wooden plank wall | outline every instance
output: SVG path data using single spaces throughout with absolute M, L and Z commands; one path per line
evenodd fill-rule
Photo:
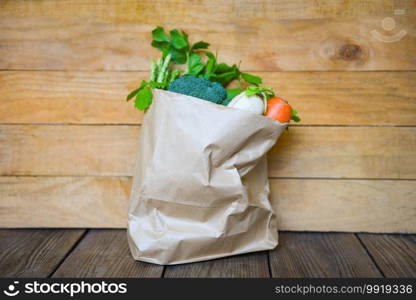
M 298 109 L 302 118 L 300 125 L 292 125 L 269 154 L 272 193 L 271 199 L 279 217 L 281 229 L 295 230 L 397 232 L 416 232 L 416 29 L 416 0 L 375 0 L 277 1 L 255 0 L 223 1 L 217 0 L 183 1 L 142 0 L 138 1 L 92 0 L 46 1 L 0 0 L 0 227 L 125 227 L 127 203 L 130 191 L 131 173 L 142 114 L 123 101 L 127 92 L 148 76 L 148 61 L 159 54 L 150 47 L 150 31 L 157 25 L 188 31 L 193 42 L 202 39 L 209 41 L 221 59 L 230 63 L 242 60 L 242 69 L 261 75 L 269 85 Z M 406 35 L 398 42 L 382 42 L 372 33 L 373 29 L 388 37 L 403 31 Z M 395 28 L 389 31 L 381 26 L 391 21 L 390 16 L 395 22 Z

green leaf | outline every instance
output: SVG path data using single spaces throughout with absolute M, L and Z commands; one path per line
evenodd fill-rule
M 236 65 L 230 66 L 225 63 L 222 63 L 218 64 L 216 69 L 215 72 L 216 74 L 220 74 L 231 71 L 232 70 L 236 67 Z
M 143 79 L 139 87 L 139 88 L 136 89 L 129 93 L 126 99 L 126 101 L 128 101 L 132 99 L 139 91 L 147 85 L 147 82 L 144 80 Z
M 300 122 L 301 120 L 296 109 L 292 109 L 291 117 L 291 121 L 292 120 L 296 122 Z
M 189 56 L 188 60 L 188 64 L 187 75 L 197 75 L 203 70 L 204 66 L 204 65 L 202 62 L 200 55 L 197 53 L 191 53 Z
M 170 46 L 169 42 L 164 42 L 152 41 L 151 46 L 160 50 L 164 53 L 164 56 L 169 50 Z
M 216 75 L 212 77 L 212 80 L 220 83 L 225 87 L 232 81 L 239 78 L 239 70 L 236 68 L 234 68 L 230 71 L 225 73 L 219 74 L 214 74 Z
M 206 49 L 208 48 L 210 44 L 206 42 L 202 41 L 201 41 L 194 43 L 191 49 L 191 51 L 199 49 Z
M 252 86 L 248 86 L 246 92 L 245 92 L 247 96 L 252 96 L 260 93 L 264 93 L 268 99 L 272 97 L 274 97 L 275 94 L 272 88 L 264 87 Z
M 145 110 L 149 107 L 152 102 L 153 95 L 150 87 L 146 85 L 145 87 L 141 88 L 139 92 L 137 93 L 135 101 L 135 107 L 140 110 L 144 111 Z
M 234 97 L 238 95 L 242 92 L 243 92 L 243 89 L 241 88 L 237 88 L 233 89 L 227 89 L 226 92 L 227 92 L 227 96 L 226 100 L 227 102 L 231 101 Z
M 170 46 L 169 41 L 169 39 L 163 28 L 164 27 L 157 26 L 152 32 L 152 41 L 151 46 L 160 50 L 164 53 L 164 56 L 168 51 Z
M 169 42 L 169 39 L 166 33 L 165 32 L 164 28 L 160 26 L 158 26 L 152 31 L 152 35 L 153 41 L 160 42 Z
M 262 79 L 259 77 L 251 74 L 245 73 L 242 72 L 241 75 L 242 79 L 246 82 L 250 84 L 258 85 L 262 83 Z
M 171 44 L 174 48 L 179 50 L 182 49 L 189 47 L 189 44 L 187 40 L 187 35 L 185 34 L 186 35 L 181 34 L 178 30 L 175 29 L 170 31 L 171 39 Z
M 175 65 L 176 64 L 185 64 L 187 60 L 187 57 L 186 52 L 178 50 L 174 48 L 171 48 L 169 51 L 170 55 L 171 53 L 171 58 Z
M 140 89 L 141 88 L 138 88 L 129 93 L 126 99 L 126 101 L 128 101 L 132 99 L 138 92 Z
M 209 74 L 212 73 L 214 73 L 216 66 L 216 58 L 214 54 L 210 52 L 205 52 L 205 53 L 208 58 L 208 60 L 205 66 L 205 72 Z

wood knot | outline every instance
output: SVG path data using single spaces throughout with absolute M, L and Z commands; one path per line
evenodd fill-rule
M 340 48 L 339 53 L 340 57 L 344 60 L 349 60 L 347 61 L 356 60 L 360 60 L 362 57 L 363 53 L 361 48 L 360 47 L 360 46 L 353 44 L 346 44 Z

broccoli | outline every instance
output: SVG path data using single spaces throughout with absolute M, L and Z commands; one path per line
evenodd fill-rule
M 186 75 L 188 76 L 183 76 L 175 80 L 169 85 L 168 90 L 174 92 L 195 97 L 199 98 L 218 104 L 223 104 L 223 101 L 226 100 L 227 95 L 226 91 L 221 84 L 216 82 L 212 82 L 204 78 L 198 78 L 191 75 Z

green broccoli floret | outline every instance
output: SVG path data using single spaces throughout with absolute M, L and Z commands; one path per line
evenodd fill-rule
M 215 103 L 219 104 L 223 104 L 223 102 L 226 98 L 227 94 L 226 91 L 221 84 L 216 82 L 212 82 L 204 78 L 198 78 L 189 74 L 188 76 L 183 76 L 175 80 L 169 85 L 168 90 L 174 92 L 195 97 L 199 98 Z

